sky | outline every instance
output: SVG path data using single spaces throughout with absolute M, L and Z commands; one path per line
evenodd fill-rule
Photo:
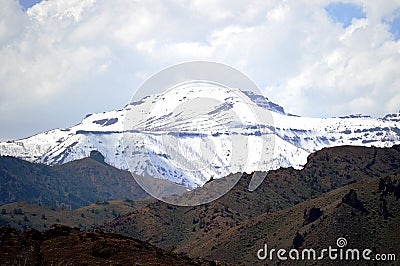
M 343 1 L 304 0 L 290 1 L 200 0 L 185 1 L 181 0 L 154 1 L 106 0 L 2 0 L 0 11 L 0 141 L 21 138 L 58 127 L 68 127 L 80 122 L 86 114 L 123 108 L 130 100 L 137 88 L 150 76 L 167 67 L 179 63 L 196 60 L 210 60 L 230 65 L 246 74 L 255 82 L 266 97 L 284 107 L 287 112 L 310 117 L 327 117 L 358 113 L 368 114 L 377 117 L 400 110 L 400 0 L 384 1 L 369 0 Z

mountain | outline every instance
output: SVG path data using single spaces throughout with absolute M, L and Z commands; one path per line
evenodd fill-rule
M 400 211 L 398 201 L 400 197 L 400 144 L 390 148 L 360 147 L 348 146 L 325 148 L 310 155 L 303 169 L 283 168 L 267 172 L 265 179 L 255 191 L 249 191 L 248 186 L 255 174 L 244 174 L 235 187 L 222 197 L 212 202 L 198 206 L 188 207 L 176 206 L 159 201 L 153 202 L 141 207 L 129 214 L 123 215 L 107 222 L 98 229 L 130 236 L 156 245 L 165 249 L 176 247 L 176 251 L 191 256 L 199 256 L 208 259 L 247 265 L 266 265 L 269 261 L 259 261 L 256 252 L 267 244 L 269 248 L 300 249 L 311 249 L 320 250 L 329 246 L 336 247 L 336 242 L 339 237 L 347 238 L 349 248 L 371 249 L 374 254 L 381 253 L 399 254 L 400 236 L 396 229 L 400 219 Z M 217 186 L 225 180 L 221 178 L 208 183 L 202 187 L 185 193 L 182 197 L 194 197 L 210 186 Z M 326 259 L 320 265 L 332 264 L 343 265 L 343 261 L 331 261 Z M 293 261 L 281 262 L 282 265 L 292 265 Z M 280 263 L 274 259 L 273 265 Z
M 137 200 L 149 197 L 149 195 L 138 185 L 130 172 L 116 168 L 106 164 L 103 160 L 103 156 L 96 151 L 92 151 L 89 157 L 54 166 L 28 162 L 20 159 L 8 156 L 0 156 L 0 204 L 4 204 L 21 201 L 68 209 L 74 209 L 79 208 L 97 201 L 106 201 L 112 199 L 126 199 Z M 185 187 L 180 187 L 166 180 L 155 179 L 151 179 L 153 187 L 168 192 L 180 194 L 188 189 Z
M 73 261 L 78 264 L 113 263 L 139 260 L 138 263 L 156 263 L 152 259 L 161 259 L 157 264 L 164 262 L 178 265 L 182 258 L 184 264 L 216 265 L 214 261 L 245 265 L 270 265 L 269 260 L 258 260 L 257 253 L 266 243 L 269 249 L 276 248 L 304 250 L 312 248 L 318 250 L 331 246 L 336 247 L 337 238 L 343 237 L 348 241 L 348 248 L 371 249 L 374 253 L 399 254 L 400 238 L 396 228 L 400 221 L 400 144 L 387 148 L 345 146 L 325 148 L 309 155 L 306 163 L 301 170 L 290 167 L 264 172 L 244 173 L 236 184 L 228 193 L 214 201 L 197 206 L 178 206 L 153 199 L 101 201 L 73 210 L 64 205 L 64 210 L 36 204 L 17 202 L 1 206 L 0 224 L 27 231 L 18 233 L 9 228 L 0 228 L 0 248 L 3 252 L 0 260 L 2 264 L 12 260 L 18 264 L 28 258 L 33 262 L 58 263 Z M 63 168 L 76 183 L 76 173 L 90 173 L 94 168 L 99 170 L 91 180 L 96 180 L 96 189 L 113 192 L 114 187 L 100 182 L 105 178 L 110 179 L 131 173 L 106 165 L 100 153 L 93 151 L 91 157 L 55 166 L 30 163 L 16 158 L 5 157 L 7 169 L 0 167 L 4 173 L 19 172 L 26 179 L 25 190 L 39 182 L 45 171 L 50 178 L 55 171 L 59 174 Z M 207 182 L 204 186 L 186 192 L 179 196 L 170 196 L 169 202 L 183 198 L 187 200 L 198 197 L 202 198 L 212 186 L 217 190 L 226 185 L 227 176 Z M 254 191 L 248 189 L 255 176 L 263 176 L 261 183 Z M 51 226 L 54 222 L 87 229 L 95 226 L 90 233 L 63 226 Z M 342 265 L 343 261 L 332 261 L 326 259 L 316 265 Z M 292 265 L 292 261 L 276 261 L 276 255 L 271 264 Z M 54 193 L 51 183 L 47 192 L 43 192 L 41 200 Z M 60 176 L 60 196 L 64 196 L 64 177 Z M 24 183 L 17 183 L 12 187 L 6 187 L 10 192 L 19 187 L 24 187 Z M 75 193 L 77 198 L 84 198 L 84 191 L 80 190 Z M 40 232 L 26 228 L 34 228 L 48 231 Z M 29 179 L 37 174 L 38 178 L 33 182 Z M 147 247 L 158 252 L 148 253 Z M 172 255 L 178 262 L 169 261 Z M 75 171 L 68 167 L 75 163 Z M 86 174 L 81 174 L 80 178 L 86 180 Z M 190 259 L 190 257 L 201 257 L 202 259 Z M 111 176 L 107 171 L 117 173 Z M 5 183 L 1 180 L 1 189 Z
M 0 220 L 0 226 L 4 226 L 11 227 L 19 231 L 24 231 L 30 228 L 38 230 L 45 230 L 54 224 L 61 224 L 73 227 L 77 227 L 84 230 L 90 229 L 91 227 L 99 225 L 111 219 L 134 211 L 141 207 L 146 205 L 154 199 L 148 198 L 147 199 L 134 201 L 128 199 L 120 200 L 100 201 L 77 209 L 61 208 L 47 206 L 40 204 L 34 204 L 26 202 L 17 202 L 1 205 Z
M 226 265 L 228 264 L 218 262 L 178 255 L 171 250 L 163 250 L 152 245 L 135 239 L 114 234 L 99 232 L 85 232 L 78 229 L 60 225 L 54 225 L 49 230 L 42 232 L 32 229 L 19 233 L 10 228 L 0 227 L 0 248 L 2 252 L 0 259 L 0 265 L 183 265 Z
M 0 154 L 17 157 L 31 162 L 58 165 L 89 156 L 91 150 L 96 150 L 105 156 L 105 162 L 120 169 L 129 170 L 138 175 L 166 179 L 191 188 L 202 186 L 212 176 L 218 178 L 232 173 L 241 172 L 266 171 L 291 166 L 299 170 L 305 165 L 308 155 L 325 147 L 349 145 L 362 146 L 387 147 L 400 143 L 400 113 L 387 115 L 377 119 L 361 115 L 331 118 L 309 118 L 287 114 L 282 107 L 253 92 L 244 91 L 240 94 L 222 89 L 201 87 L 193 90 L 186 90 L 172 94 L 155 94 L 131 103 L 121 110 L 91 114 L 87 115 L 80 123 L 69 128 L 51 130 L 28 138 L 0 143 Z

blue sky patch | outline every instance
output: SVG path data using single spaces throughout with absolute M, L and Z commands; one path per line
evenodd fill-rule
M 352 23 L 352 19 L 354 18 L 358 19 L 367 17 L 366 16 L 365 11 L 364 13 L 362 6 L 355 4 L 351 3 L 347 3 L 339 2 L 337 3 L 332 3 L 326 6 L 325 9 L 328 15 L 334 22 L 343 24 L 344 28 L 348 27 Z
M 42 1 L 40 0 L 19 0 L 20 5 L 23 7 L 23 10 L 27 10 L 27 9 L 40 2 Z
M 398 41 L 400 38 L 400 16 L 395 17 L 392 21 L 388 22 L 388 23 L 390 27 L 389 31 L 393 36 L 395 41 Z

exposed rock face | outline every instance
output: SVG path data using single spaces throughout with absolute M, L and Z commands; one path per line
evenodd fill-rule
M 105 158 L 100 152 L 96 150 L 92 150 L 90 153 L 90 158 L 92 158 L 94 160 L 104 164 L 105 162 Z
M 313 208 L 305 209 L 304 214 L 304 220 L 303 225 L 306 225 L 311 223 L 317 220 L 323 213 L 323 212 L 320 208 L 312 207 Z
M 392 181 L 392 179 L 389 175 L 384 178 L 380 178 L 378 189 L 381 193 L 379 197 L 378 213 L 386 219 L 392 216 L 388 209 L 387 202 L 387 197 L 392 194 L 396 199 L 397 201 L 400 197 L 400 180 L 398 180 Z
M 385 198 L 382 197 L 380 200 L 379 206 L 378 209 L 378 213 L 386 219 L 390 216 L 387 206 L 387 202 Z
M 400 183 L 398 180 L 397 185 L 394 190 L 394 195 L 396 198 L 397 201 L 400 197 Z
M 296 249 L 300 248 L 302 244 L 303 244 L 305 240 L 303 236 L 298 232 L 297 232 L 293 240 L 293 248 Z
M 388 177 L 382 178 L 380 179 L 379 186 L 378 190 L 382 192 L 382 194 L 386 195 L 386 194 L 394 192 L 396 188 L 392 181 L 391 177 L 390 176 L 386 176 Z
M 366 213 L 368 212 L 365 208 L 361 201 L 358 199 L 357 194 L 355 190 L 351 189 L 342 199 L 342 202 L 349 205 L 354 208 Z

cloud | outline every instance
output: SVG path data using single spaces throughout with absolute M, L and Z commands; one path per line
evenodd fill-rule
M 6 45 L 13 42 L 20 34 L 22 32 L 25 25 L 27 21 L 27 17 L 21 9 L 16 1 L 4 1 L 0 10 L 0 46 Z M 9 25 L 13 25 L 12 27 Z
M 377 116 L 400 109 L 400 43 L 392 27 L 397 20 L 400 3 L 396 1 L 359 0 L 351 2 L 350 7 L 362 7 L 363 16 L 349 12 L 344 25 L 336 22 L 326 8 L 332 5 L 340 5 L 340 1 L 262 1 L 258 3 L 246 1 L 192 1 L 62 0 L 44 1 L 24 11 L 15 0 L 4 0 L 0 12 L 0 110 L 3 115 L 0 119 L 3 128 L 0 134 L 0 139 L 23 137 L 51 128 L 68 126 L 78 122 L 87 113 L 121 108 L 129 101 L 135 89 L 149 76 L 167 66 L 189 60 L 211 60 L 229 64 L 248 74 L 269 98 L 284 106 L 289 112 L 311 116 L 333 116 L 351 113 L 366 113 Z M 336 17 L 343 11 L 335 11 Z

